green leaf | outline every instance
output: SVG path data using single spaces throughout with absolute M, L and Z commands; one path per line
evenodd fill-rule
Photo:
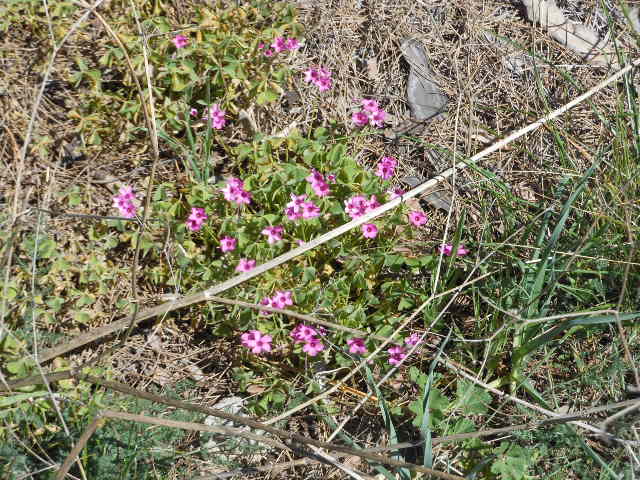
M 457 382 L 457 388 L 455 404 L 455 408 L 459 409 L 466 414 L 483 414 L 487 413 L 487 406 L 491 401 L 491 395 L 483 389 L 476 387 L 472 382 L 460 379 Z
M 256 96 L 256 101 L 258 105 L 263 105 L 269 103 L 275 102 L 279 97 L 278 93 L 272 90 L 268 89 L 258 94 L 257 98 Z
M 497 474 L 501 480 L 525 480 L 531 477 L 527 473 L 537 457 L 534 450 L 524 448 L 508 442 L 502 442 L 499 446 L 492 451 L 499 457 L 491 466 L 491 472 Z

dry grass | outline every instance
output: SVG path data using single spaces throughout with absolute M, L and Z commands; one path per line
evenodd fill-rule
M 405 96 L 408 67 L 398 49 L 403 39 L 414 36 L 424 43 L 440 86 L 450 99 L 448 118 L 431 124 L 419 137 L 425 142 L 467 157 L 483 149 L 484 139 L 475 131 L 488 132 L 490 137 L 499 138 L 574 98 L 607 75 L 604 69 L 587 66 L 525 20 L 518 6 L 495 0 L 445 1 L 299 0 L 301 20 L 307 31 L 305 45 L 295 60 L 294 68 L 316 63 L 332 70 L 336 88 L 320 97 L 309 88 L 301 88 L 302 111 L 283 108 L 259 124 L 273 134 L 295 123 L 301 129 L 333 121 L 349 126 L 356 99 L 376 98 L 392 117 L 393 127 L 410 116 Z M 78 185 L 85 200 L 74 213 L 109 214 L 111 197 L 125 171 L 127 181 L 143 180 L 148 174 L 152 160 L 147 138 L 128 144 L 113 142 L 85 149 L 83 160 L 69 161 L 64 148 L 76 140 L 76 120 L 66 114 L 76 104 L 74 87 L 60 80 L 47 89 L 40 111 L 31 154 L 27 156 L 19 186 L 14 166 L 30 114 L 29 110 L 46 49 L 27 35 L 5 35 L 0 44 L 3 74 L 0 78 L 0 106 L 3 112 L 0 152 L 4 168 L 0 172 L 3 202 L 6 206 L 17 197 L 16 233 L 35 229 L 39 208 L 68 210 L 56 200 L 56 194 Z M 151 334 L 135 335 L 107 361 L 119 379 L 139 388 L 173 386 L 188 377 L 197 382 L 190 400 L 210 406 L 232 389 L 233 345 L 200 335 L 197 322 L 175 324 L 160 320 Z M 482 164 L 512 186 L 516 194 L 528 200 L 547 198 L 560 175 L 579 174 L 590 165 L 600 144 L 611 142 L 613 136 L 594 115 L 592 106 L 585 102 L 552 126 L 571 140 L 571 168 L 559 163 L 553 131 L 543 128 L 484 160 Z M 433 165 L 429 152 L 432 148 L 402 141 L 394 143 L 382 135 L 356 138 L 351 154 L 368 167 L 384 154 L 399 158 L 404 174 L 429 178 L 451 164 Z M 456 200 L 448 235 L 463 209 L 478 213 L 477 205 L 491 203 L 491 190 L 476 188 L 487 181 L 477 173 L 465 172 L 449 186 Z M 57 216 L 43 223 L 73 255 L 81 255 L 80 246 L 87 227 L 76 220 Z M 517 76 L 503 62 L 504 56 L 518 51 L 517 47 L 500 47 L 486 41 L 485 31 L 505 38 L 535 54 L 539 65 Z M 381 429 L 376 408 L 365 408 L 360 417 L 352 419 L 347 429 L 366 445 L 379 445 Z M 604 32 L 607 23 L 597 0 L 558 2 L 576 18 Z M 128 278 L 123 276 L 107 297 L 98 302 L 92 328 L 112 321 L 116 299 L 130 297 Z M 443 212 L 430 211 L 431 223 L 422 246 L 413 243 L 410 248 L 430 250 L 443 239 L 448 217 Z M 72 55 L 90 50 L 93 38 L 82 34 L 62 54 L 54 79 L 63 78 Z M 292 418 L 292 427 L 315 438 L 325 438 L 329 432 L 325 424 L 311 415 Z M 610 87 L 593 98 L 593 104 L 606 118 L 614 117 L 618 103 L 616 87 Z M 329 467 L 311 466 L 291 474 L 291 478 L 343 478 Z M 637 48 L 618 14 L 616 40 L 629 57 L 637 57 Z M 345 392 L 331 400 L 342 408 L 336 419 L 340 421 L 358 401 Z M 79 365 L 103 351 L 109 344 L 69 356 L 69 363 Z M 160 166 L 159 178 L 181 175 L 170 158 Z M 487 219 L 476 215 L 469 231 L 477 233 L 487 227 Z M 565 65 L 580 85 L 573 87 L 554 65 Z M 516 412 L 509 408 L 484 426 L 498 425 Z M 158 292 L 144 285 L 145 303 L 153 303 Z M 130 264 L 130 257 L 110 259 L 116 269 Z M 454 450 L 440 449 L 441 460 L 455 460 Z M 582 399 L 588 404 L 599 402 L 594 392 Z M 406 392 L 397 404 L 406 404 L 415 392 Z M 293 380 L 298 373 L 282 371 L 282 376 Z M 363 384 L 352 383 L 354 390 L 366 390 Z M 176 2 L 176 16 L 186 16 Z M 319 118 L 315 107 L 324 113 Z

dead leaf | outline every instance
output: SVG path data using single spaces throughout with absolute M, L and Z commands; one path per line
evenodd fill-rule
M 367 75 L 370 80 L 376 80 L 378 77 L 379 72 L 378 70 L 378 66 L 377 59 L 374 57 L 370 57 L 372 58 L 367 59 L 366 64 Z

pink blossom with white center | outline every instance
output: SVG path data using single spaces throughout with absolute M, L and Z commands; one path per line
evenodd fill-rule
M 399 365 L 406 355 L 404 348 L 400 346 L 395 346 L 388 349 L 387 351 L 389 354 L 389 358 L 388 362 L 393 365 Z
M 239 272 L 247 272 L 255 268 L 256 264 L 256 260 L 250 259 L 241 258 L 235 270 Z
M 375 224 L 363 224 L 361 228 L 363 233 L 363 237 L 372 239 L 376 237 L 378 233 L 378 230 Z
M 185 47 L 188 43 L 188 38 L 182 35 L 176 35 L 172 40 L 176 48 L 180 49 Z
M 417 333 L 414 333 L 405 339 L 405 344 L 412 347 L 413 346 L 417 345 L 422 342 L 421 335 Z
M 360 111 L 358 112 L 354 112 L 352 115 L 352 120 L 356 125 L 361 127 L 367 125 L 369 121 L 369 118 L 365 112 Z
M 319 207 L 312 202 L 306 202 L 302 204 L 302 217 L 305 219 L 309 219 L 314 218 L 319 216 L 321 212 Z
M 219 104 L 213 104 L 205 110 L 205 113 L 203 117 L 204 120 L 209 120 L 213 128 L 217 129 L 221 129 L 225 126 L 226 122 L 225 117 L 226 112 L 220 109 Z
M 321 340 L 317 338 L 313 338 L 303 345 L 302 350 L 309 355 L 313 357 L 317 355 L 317 354 L 325 349 L 325 347 Z
M 265 335 L 258 330 L 252 330 L 241 335 L 241 341 L 242 345 L 248 348 L 255 354 L 260 354 L 264 352 L 269 352 L 272 348 L 271 344 L 272 342 L 272 337 L 269 335 Z
M 294 343 L 306 343 L 317 337 L 317 332 L 314 328 L 303 323 L 299 324 L 291 331 L 290 336 L 294 339 Z
M 237 245 L 237 240 L 232 237 L 226 236 L 220 239 L 220 248 L 223 253 L 224 253 L 235 250 Z
M 349 347 L 349 352 L 353 354 L 363 355 L 367 353 L 367 349 L 364 342 L 364 338 L 354 338 L 346 340 Z
M 289 219 L 294 221 L 303 218 L 303 205 L 308 195 L 299 195 L 291 194 L 291 201 L 286 205 L 285 209 L 285 213 Z
M 413 211 L 408 214 L 409 220 L 413 225 L 418 227 L 423 225 L 427 223 L 427 217 L 423 212 L 419 211 Z
M 283 235 L 284 230 L 282 226 L 270 226 L 265 228 L 261 232 L 262 234 L 267 235 L 267 242 L 270 244 L 274 244 L 281 240 Z
M 399 197 L 405 193 L 404 190 L 398 187 L 394 188 L 386 191 L 388 200 L 392 200 L 398 197 Z

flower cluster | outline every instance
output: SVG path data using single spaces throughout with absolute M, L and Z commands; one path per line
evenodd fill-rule
M 192 231 L 197 231 L 201 229 L 204 223 L 208 218 L 208 216 L 203 208 L 197 207 L 193 207 L 189 216 L 186 222 L 187 227 Z
M 283 236 L 284 230 L 282 226 L 269 226 L 262 230 L 261 233 L 267 236 L 267 242 L 270 244 L 274 244 L 281 240 Z
M 220 109 L 219 104 L 213 104 L 205 110 L 203 120 L 209 120 L 213 128 L 217 129 L 221 129 L 225 126 L 226 122 L 225 117 L 226 112 Z
M 453 245 L 451 244 L 442 244 L 438 249 L 439 253 L 443 254 L 447 256 L 451 256 L 453 252 Z M 456 254 L 458 256 L 463 256 L 469 253 L 469 250 L 465 248 L 463 244 L 459 244 Z
M 172 40 L 172 41 L 177 49 L 179 49 L 184 48 L 188 43 L 188 38 L 182 35 L 176 35 Z
M 226 200 L 234 203 L 241 204 L 250 204 L 252 196 L 250 192 L 246 191 L 244 188 L 244 182 L 239 179 L 234 177 L 230 177 L 227 181 L 226 187 L 221 190 Z
M 323 68 L 310 68 L 303 73 L 305 74 L 304 81 L 307 83 L 313 83 L 321 92 L 329 90 L 332 86 L 331 72 Z
M 324 197 L 330 194 L 330 190 L 328 185 L 324 177 L 321 173 L 314 169 L 313 168 L 311 173 L 307 178 L 306 176 L 306 181 L 310 183 L 313 189 L 315 194 L 320 197 Z
M 291 51 L 299 48 L 300 42 L 295 38 L 287 37 L 289 38 L 280 37 L 276 37 L 272 43 L 269 48 L 264 51 L 264 56 L 270 57 L 274 55 L 274 53 L 279 53 L 285 51 Z M 258 46 L 259 49 L 264 49 L 266 44 L 260 43 Z
M 411 347 L 417 345 L 422 342 L 420 333 L 414 333 L 405 339 L 405 344 Z
M 319 352 L 324 350 L 325 347 L 320 338 L 321 332 L 312 327 L 302 323 L 297 325 L 292 331 L 290 335 L 294 340 L 294 343 L 304 343 L 302 350 L 310 356 L 316 356 Z
M 241 335 L 241 341 L 242 345 L 250 349 L 252 353 L 256 354 L 260 354 L 264 352 L 269 352 L 272 348 L 271 343 L 273 338 L 269 335 L 265 335 L 258 330 L 252 330 Z
M 320 215 L 320 208 L 311 201 L 306 201 L 308 195 L 299 195 L 291 194 L 291 201 L 285 206 L 285 213 L 289 219 L 295 221 L 301 218 L 305 219 L 309 219 L 317 217 Z
M 365 197 L 361 195 L 357 195 L 352 197 L 345 201 L 345 212 L 353 219 L 357 218 L 380 206 L 380 204 L 377 199 L 375 195 L 372 195 L 368 201 Z
M 273 308 L 283 309 L 294 304 L 293 301 L 293 296 L 291 291 L 287 290 L 283 291 L 276 291 L 274 295 L 270 297 L 266 297 L 261 300 L 261 305 L 267 306 Z M 269 313 L 264 310 L 261 314 L 268 315 Z
M 127 218 L 131 218 L 135 217 L 137 209 L 133 202 L 135 198 L 135 194 L 133 188 L 130 186 L 122 186 L 119 190 L 118 195 L 113 197 L 113 206 L 118 209 L 122 217 Z
M 383 157 L 377 165 L 375 175 L 382 178 L 384 180 L 388 180 L 392 178 L 395 172 L 395 169 L 397 165 L 397 160 L 393 157 Z
M 352 121 L 358 126 L 365 126 L 368 124 L 374 125 L 378 127 L 382 127 L 384 123 L 386 115 L 385 111 L 379 108 L 377 101 L 373 100 L 361 99 L 362 106 L 362 110 L 352 113 Z

